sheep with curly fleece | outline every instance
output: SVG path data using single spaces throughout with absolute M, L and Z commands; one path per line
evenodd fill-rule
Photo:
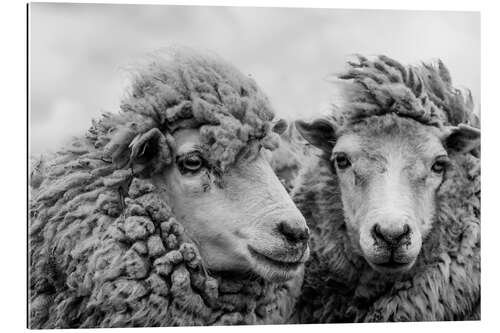
M 75 138 L 71 145 L 40 162 L 33 162 L 29 233 L 29 326 L 33 328 L 59 328 L 283 323 L 292 311 L 302 281 L 303 263 L 308 257 L 308 230 L 304 220 L 264 157 L 264 150 L 277 147 L 277 133 L 286 128 L 281 121 L 273 122 L 274 114 L 267 99 L 252 80 L 214 55 L 196 52 L 185 48 L 173 48 L 152 56 L 134 72 L 130 93 L 122 101 L 120 114 L 106 114 L 92 125 L 84 137 Z
M 361 56 L 337 80 L 343 91 L 344 101 L 329 117 L 308 122 L 297 121 L 296 126 L 307 141 L 321 150 L 321 154 L 301 174 L 292 196 L 311 228 L 311 259 L 306 265 L 304 284 L 295 315 L 304 323 L 459 320 L 480 319 L 480 174 L 478 118 L 473 114 L 471 94 L 453 87 L 450 74 L 442 62 L 405 67 L 393 59 L 383 56 L 369 59 Z

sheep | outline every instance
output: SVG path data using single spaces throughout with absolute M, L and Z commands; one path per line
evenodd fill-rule
M 308 230 L 305 221 L 264 157 L 264 150 L 277 148 L 279 134 L 287 127 L 283 120 L 273 121 L 274 113 L 268 100 L 253 80 L 215 55 L 180 47 L 174 47 L 154 54 L 138 65 L 131 78 L 131 87 L 121 103 L 119 113 L 106 113 L 93 122 L 85 136 L 76 137 L 66 148 L 32 163 L 29 236 L 29 327 L 34 328 L 70 328 L 284 323 L 292 310 L 302 282 L 303 264 L 308 258 Z
M 319 150 L 319 154 L 301 172 L 292 193 L 293 199 L 305 217 L 311 232 L 311 256 L 306 266 L 303 288 L 296 307 L 295 319 L 305 323 L 468 320 L 480 319 L 480 142 L 479 119 L 473 112 L 471 92 L 453 87 L 450 73 L 442 61 L 406 66 L 386 56 L 367 57 L 359 56 L 356 61 L 351 61 L 346 71 L 335 78 L 343 98 L 329 115 L 310 121 L 297 120 L 295 125 L 306 140 Z

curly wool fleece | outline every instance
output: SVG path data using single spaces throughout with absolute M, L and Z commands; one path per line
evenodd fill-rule
M 176 49 L 161 54 L 136 73 L 131 93 L 123 102 L 120 114 L 106 114 L 90 128 L 85 137 L 75 139 L 72 145 L 57 153 L 52 160 L 37 164 L 32 174 L 32 199 L 30 203 L 29 247 L 29 327 L 36 328 L 104 327 L 283 323 L 292 309 L 299 281 L 272 285 L 258 278 L 237 280 L 207 274 L 197 248 L 186 235 L 170 209 L 160 198 L 150 177 L 172 162 L 171 145 L 175 143 L 169 133 L 175 128 L 186 127 L 199 128 L 207 153 L 222 172 L 229 167 L 252 139 L 271 149 L 274 145 L 274 134 L 269 131 L 273 114 L 266 98 L 258 89 L 253 81 L 216 57 Z M 158 148 L 146 161 L 139 151 L 146 140 L 156 140 Z
M 299 322 L 306 323 L 382 321 L 418 321 L 480 319 L 480 160 L 471 154 L 451 156 L 453 166 L 437 194 L 436 217 L 429 237 L 424 242 L 418 260 L 409 273 L 396 280 L 391 280 L 373 270 L 362 257 L 354 254 L 344 221 L 340 189 L 335 172 L 326 158 L 320 158 L 305 169 L 292 194 L 294 200 L 306 219 L 311 230 L 311 258 L 306 265 L 304 284 L 296 312 Z M 478 118 L 473 115 L 470 96 L 464 100 L 461 93 L 452 87 L 449 73 L 440 61 L 437 66 L 405 67 L 393 60 L 383 56 L 371 61 L 361 57 L 359 63 L 353 63 L 346 74 L 340 77 L 350 80 L 347 103 L 332 119 L 343 128 L 363 120 L 369 126 L 369 117 L 389 113 L 417 120 L 423 124 L 432 126 L 453 125 L 463 122 L 475 125 Z
M 334 111 L 332 115 L 339 126 L 347 125 L 372 116 L 378 116 L 390 113 L 414 119 L 425 125 L 439 126 L 466 123 L 472 126 L 479 126 L 479 119 L 473 112 L 473 105 L 472 96 L 469 90 L 460 90 L 453 87 L 450 73 L 440 59 L 436 64 L 428 64 L 424 63 L 420 66 L 404 66 L 395 60 L 383 55 L 370 59 L 359 55 L 356 62 L 349 62 L 349 69 L 337 77 L 344 83 L 342 92 L 345 102 L 340 109 Z

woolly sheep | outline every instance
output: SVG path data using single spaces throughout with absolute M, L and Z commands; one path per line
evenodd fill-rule
M 84 137 L 75 138 L 70 146 L 39 162 L 32 162 L 29 236 L 29 327 L 34 328 L 104 327 L 283 323 L 291 311 L 302 281 L 303 263 L 308 257 L 308 230 L 304 220 L 263 156 L 261 149 L 275 149 L 278 135 L 285 127 L 282 121 L 272 123 L 274 115 L 267 99 L 253 81 L 214 55 L 196 52 L 186 48 L 173 48 L 154 55 L 134 72 L 130 93 L 124 99 L 119 114 L 106 114 L 92 125 Z
M 450 74 L 442 62 L 417 66 L 405 66 L 385 56 L 370 58 L 359 56 L 358 61 L 350 62 L 348 69 L 337 81 L 343 92 L 344 102 L 328 117 L 310 122 L 297 121 L 296 126 L 307 141 L 321 150 L 321 155 L 304 169 L 292 193 L 293 199 L 304 215 L 311 230 L 311 258 L 306 265 L 304 284 L 295 314 L 302 323 L 392 321 L 468 320 L 480 318 L 480 166 L 478 118 L 474 115 L 471 94 L 453 87 Z

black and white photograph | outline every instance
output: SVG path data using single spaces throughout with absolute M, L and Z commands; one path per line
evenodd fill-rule
M 27 72 L 26 329 L 138 328 L 182 326 L 283 325 L 331 324 L 329 330 L 349 324 L 403 322 L 481 322 L 482 299 L 481 202 L 481 115 L 498 111 L 482 107 L 482 12 L 475 10 L 414 9 L 356 8 L 274 7 L 223 5 L 34 2 L 26 4 Z M 490 252 L 487 260 L 494 265 L 494 254 Z

